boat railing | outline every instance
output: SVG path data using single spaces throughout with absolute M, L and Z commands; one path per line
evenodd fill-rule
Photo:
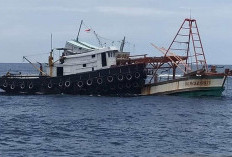
M 20 79 L 31 78 L 29 79 L 33 78 L 46 77 L 48 76 L 41 76 L 37 74 L 38 75 L 34 74 L 29 74 L 19 75 L 9 74 L 7 75 L 3 75 L 2 78 L 19 78 Z

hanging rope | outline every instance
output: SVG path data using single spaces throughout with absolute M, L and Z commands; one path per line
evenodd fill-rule
M 87 25 L 83 22 L 83 27 L 84 25 L 85 29 L 92 31 L 90 32 L 94 34 L 93 35 L 97 36 L 98 39 L 99 37 L 99 39 L 108 41 L 111 43 L 105 42 L 101 42 L 103 46 L 104 44 L 105 46 L 108 45 L 114 46 L 115 43 L 121 44 L 122 42 L 123 41 L 118 41 L 111 39 L 101 36 L 98 34 L 96 32 L 93 28 Z M 134 45 L 136 44 L 127 41 L 124 43 L 128 45 L 128 47 L 131 47 L 132 44 L 133 46 L 134 47 L 129 49 L 133 49 L 136 47 Z M 95 31 L 95 35 L 94 33 Z
M 45 53 L 40 53 L 29 55 L 28 55 L 24 57 L 29 57 L 42 55 L 49 54 L 49 52 Z

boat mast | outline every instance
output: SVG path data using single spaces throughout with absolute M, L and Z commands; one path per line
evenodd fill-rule
M 50 70 L 49 76 L 52 77 L 53 71 L 53 54 L 52 56 L 53 50 L 52 51 L 51 49 L 50 54 L 48 58 L 49 70 L 50 68 L 49 72 Z
M 49 72 L 49 76 L 52 77 L 53 71 L 53 55 L 52 42 L 52 33 L 51 36 L 51 49 L 50 54 L 48 58 Z
M 124 47 L 125 43 L 125 35 L 123 39 L 124 40 L 122 40 L 120 48 L 120 52 L 123 52 Z
M 83 21 L 82 19 L 81 22 L 78 33 L 76 40 L 77 42 L 79 40 L 79 36 L 81 28 Z
M 171 44 L 167 50 L 164 56 L 165 58 L 168 54 L 169 55 L 175 51 L 176 54 L 179 55 L 184 52 L 188 58 L 186 61 L 187 66 L 189 63 L 188 59 L 195 58 L 194 59 L 195 61 L 190 64 L 195 64 L 197 70 L 201 70 L 203 69 L 207 71 L 208 71 L 208 68 L 204 52 L 203 47 L 201 40 L 200 35 L 197 24 L 195 19 L 190 19 L 185 19 L 178 31 Z M 190 55 L 190 44 L 193 51 L 193 55 Z M 187 69 L 185 69 L 186 73 L 190 72 L 192 71 L 187 71 Z
M 53 48 L 53 37 L 51 32 L 51 51 Z

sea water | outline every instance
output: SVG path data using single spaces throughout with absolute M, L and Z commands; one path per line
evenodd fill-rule
M 226 82 L 226 87 L 222 97 L 211 97 L 189 98 L 174 96 L 153 96 L 131 97 L 80 96 L 78 95 L 30 95 L 10 96 L 3 93 L 0 96 L 0 156 L 6 157 L 31 156 L 104 156 L 191 156 L 227 156 L 232 155 L 232 78 L 228 78 Z M 9 70 L 17 72 L 26 69 L 32 72 L 36 72 L 27 64 L 0 64 L 0 73 Z

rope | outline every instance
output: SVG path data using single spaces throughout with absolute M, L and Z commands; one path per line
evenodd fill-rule
M 41 55 L 49 54 L 51 52 L 46 52 L 48 53 L 41 53 L 30 55 L 25 56 L 25 57 L 29 57 Z
M 98 35 L 94 29 L 92 27 L 88 26 L 83 22 L 83 24 L 86 29 L 90 29 L 93 34 L 94 30 L 95 32 L 98 37 L 98 38 L 112 42 L 109 44 L 105 42 L 102 42 L 102 44 L 104 44 L 107 45 L 105 44 L 112 45 L 113 47 L 114 43 L 119 43 L 119 44 L 123 41 L 118 41 L 111 39 Z M 136 44 L 126 41 L 125 44 L 128 44 L 129 46 L 132 45 L 135 47 L 134 45 Z

